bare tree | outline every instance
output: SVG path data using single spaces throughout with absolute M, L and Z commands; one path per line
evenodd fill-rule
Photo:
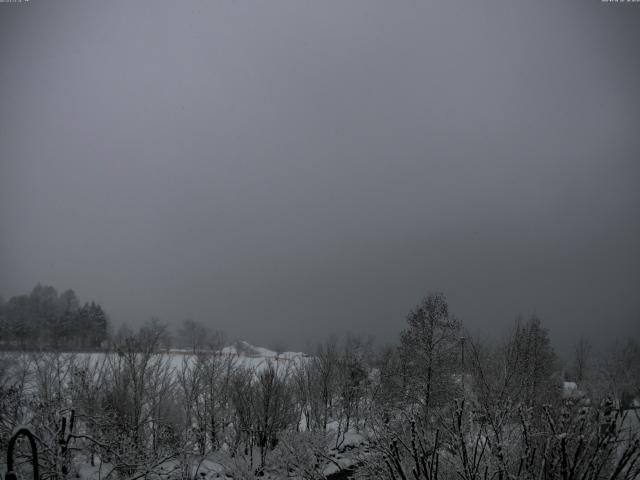
M 582 336 L 575 345 L 574 348 L 574 356 L 572 368 L 572 375 L 575 381 L 578 385 L 582 385 L 586 381 L 591 369 L 593 350 L 592 345 Z
M 0 354 L 0 405 L 3 405 L 0 409 L 0 450 L 3 455 L 7 447 L 7 440 L 18 425 L 30 423 L 31 418 L 31 412 L 29 408 L 28 395 L 32 369 L 32 356 L 24 354 L 17 355 L 9 354 Z
M 200 387 L 194 407 L 194 413 L 196 418 L 198 433 L 201 437 L 199 441 L 203 452 L 208 448 L 216 451 L 225 441 L 224 436 L 231 417 L 230 410 L 230 385 L 232 376 L 237 365 L 237 358 L 231 355 L 202 352 L 196 356 L 194 367 L 198 369 L 200 380 Z M 211 345 L 211 352 L 217 352 L 222 343 L 221 341 Z
M 325 343 L 318 346 L 316 356 L 311 362 L 310 367 L 315 376 L 314 384 L 315 388 L 310 399 L 315 407 L 311 411 L 313 419 L 322 431 L 326 431 L 331 414 L 336 390 L 339 364 L 338 347 L 338 341 L 336 336 L 332 335 Z
M 449 400 L 455 389 L 452 374 L 459 363 L 457 355 L 461 334 L 461 324 L 449 311 L 448 305 L 443 294 L 428 294 L 421 302 L 407 317 L 408 326 L 403 332 L 401 338 L 401 353 L 408 369 L 408 380 L 406 394 L 410 397 L 410 401 L 417 401 L 421 404 L 423 412 L 422 417 L 427 422 L 430 406 L 435 405 L 440 405 Z
M 325 470 L 331 465 L 341 471 L 341 465 L 330 455 L 329 446 L 334 442 L 333 435 L 327 432 L 313 431 L 297 432 L 285 431 L 280 434 L 276 456 L 276 463 L 282 471 L 287 472 L 289 476 L 293 475 L 304 480 L 326 480 Z
M 210 329 L 200 322 L 190 319 L 185 319 L 178 333 L 178 340 L 181 346 L 189 348 L 194 353 L 210 345 L 213 335 Z
M 337 401 L 339 409 L 337 416 L 336 448 L 339 448 L 344 440 L 346 434 L 351 427 L 359 428 L 359 419 L 368 383 L 368 372 L 369 368 L 366 364 L 366 354 L 371 345 L 371 340 L 367 343 L 361 338 L 349 334 L 345 340 L 342 353 L 338 360 L 337 391 L 338 397 Z
M 102 393 L 102 409 L 105 413 L 97 429 L 100 433 L 95 445 L 100 447 L 101 454 L 112 461 L 115 471 L 126 476 L 145 475 L 168 460 L 177 457 L 181 453 L 176 442 L 177 432 L 180 428 L 174 396 L 175 386 L 175 375 L 168 356 L 157 353 L 166 335 L 166 328 L 157 321 L 151 321 L 142 327 L 136 336 L 123 339 L 116 347 L 116 353 L 107 357 L 105 384 Z
M 640 402 L 640 342 L 634 338 L 629 338 L 625 343 L 616 345 L 613 348 L 605 359 L 601 368 L 601 375 L 603 379 L 605 394 L 610 393 L 614 396 L 618 408 L 627 409 L 638 406 L 635 402 Z
M 287 380 L 288 372 L 281 369 L 280 364 L 267 360 L 266 366 L 257 375 L 255 386 L 256 394 L 253 398 L 255 399 L 254 410 L 256 414 L 255 424 L 257 436 L 257 441 L 260 451 L 260 466 L 264 468 L 267 451 L 276 447 L 278 434 L 292 426 L 296 421 L 292 390 Z

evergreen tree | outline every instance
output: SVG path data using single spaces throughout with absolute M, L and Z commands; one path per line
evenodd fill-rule
M 60 338 L 59 326 L 58 322 L 60 317 L 58 307 L 58 295 L 56 290 L 51 286 L 44 286 L 38 283 L 34 288 L 29 296 L 29 300 L 35 323 L 37 327 L 34 332 L 35 336 L 32 340 L 36 342 L 41 339 L 43 344 L 48 344 L 54 347 L 58 346 Z
M 106 340 L 107 336 L 108 321 L 105 313 L 100 305 L 91 302 L 88 313 L 90 326 L 89 345 L 90 348 L 99 348 L 104 340 Z
M 517 355 L 513 358 L 517 358 L 517 381 L 524 402 L 532 406 L 540 406 L 558 401 L 560 393 L 560 386 L 559 379 L 555 376 L 557 359 L 550 342 L 548 330 L 542 326 L 540 319 L 534 315 L 524 324 L 518 323 L 510 348 L 516 349 Z
M 74 291 L 69 289 L 59 295 L 54 287 L 37 284 L 29 294 L 11 297 L 8 302 L 0 304 L 0 342 L 25 348 L 99 348 L 107 338 L 109 333 L 109 320 L 102 307 L 94 302 L 86 303 L 81 307 Z
M 6 322 L 9 335 L 11 339 L 17 343 L 20 347 L 25 348 L 29 342 L 29 340 L 34 338 L 36 333 L 36 323 L 34 320 L 28 295 L 13 296 L 7 304 L 5 309 L 6 313 Z
M 80 307 L 79 306 L 79 302 L 74 291 L 70 289 L 62 293 L 59 298 L 59 309 L 60 315 L 58 328 L 60 337 L 65 345 L 70 346 L 73 342 L 74 330 L 74 320 Z

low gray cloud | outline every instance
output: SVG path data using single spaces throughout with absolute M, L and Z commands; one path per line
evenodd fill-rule
M 519 314 L 538 313 L 562 349 L 582 334 L 602 343 L 623 337 L 640 323 L 640 104 L 639 5 L 590 1 L 543 2 L 289 1 L 257 2 L 103 2 L 34 0 L 0 5 L 0 292 L 6 297 L 29 290 L 38 281 L 76 290 L 81 298 L 101 301 L 115 322 L 139 322 L 154 314 L 169 322 L 191 317 L 256 343 L 284 342 L 293 348 L 332 332 L 350 331 L 375 335 L 381 341 L 395 339 L 407 311 L 429 290 L 445 291 L 455 312 L 472 331 L 495 336 Z

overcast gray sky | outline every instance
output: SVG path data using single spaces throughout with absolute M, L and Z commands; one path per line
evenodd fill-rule
M 581 334 L 605 343 L 640 329 L 640 4 L 601 3 L 597 0 L 541 1 L 298 1 L 33 1 L 0 4 L 0 290 L 4 298 L 30 291 L 37 281 L 76 290 L 81 299 L 100 301 L 115 322 L 139 323 L 154 314 L 169 322 L 191 317 L 243 339 L 267 346 L 278 341 L 299 349 L 310 339 L 346 331 L 375 335 L 380 341 L 395 340 L 407 312 L 428 291 L 444 291 L 452 309 L 472 331 L 492 336 L 520 314 L 538 313 L 562 350 Z

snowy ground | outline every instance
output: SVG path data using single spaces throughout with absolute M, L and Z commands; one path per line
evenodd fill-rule
M 230 346 L 225 347 L 218 351 L 204 350 L 198 351 L 197 355 L 214 355 L 220 357 L 228 357 L 232 359 L 235 367 L 242 367 L 250 369 L 257 373 L 267 367 L 269 363 L 274 364 L 283 375 L 288 369 L 296 367 L 308 361 L 311 357 L 303 352 L 277 352 L 261 347 L 254 346 L 243 340 Z M 170 367 L 177 371 L 183 366 L 184 362 L 196 358 L 196 353 L 188 349 L 171 349 L 157 354 L 168 357 Z M 60 353 L 65 356 L 75 357 L 80 363 L 87 361 L 94 366 L 105 360 L 107 355 L 118 355 L 114 353 L 92 352 L 88 353 L 68 352 Z M 0 352 L 0 358 L 28 360 L 31 353 L 17 352 Z M 51 352 L 44 355 L 56 355 Z

